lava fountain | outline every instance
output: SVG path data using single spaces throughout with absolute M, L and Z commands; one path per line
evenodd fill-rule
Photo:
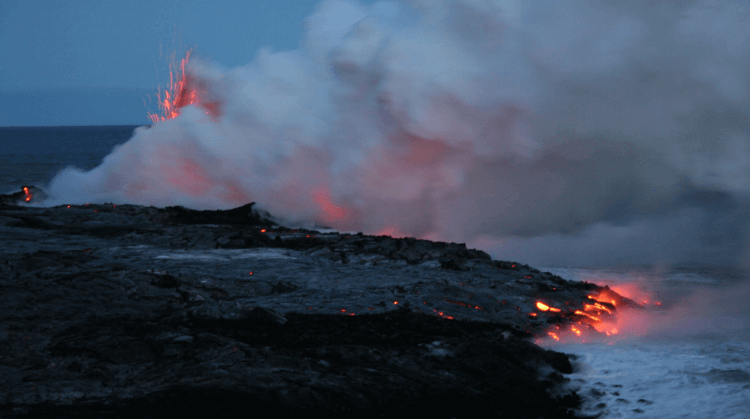
M 201 100 L 195 82 L 186 71 L 192 51 L 192 49 L 187 51 L 185 57 L 180 60 L 179 65 L 177 65 L 173 54 L 169 66 L 170 81 L 168 87 L 163 92 L 159 90 L 156 95 L 161 115 L 148 112 L 148 118 L 155 124 L 169 119 L 173 119 L 179 116 L 182 108 L 191 105 L 199 106 L 205 110 L 205 113 L 213 117 L 219 117 L 219 102 L 208 102 Z M 205 90 L 201 93 L 206 93 Z

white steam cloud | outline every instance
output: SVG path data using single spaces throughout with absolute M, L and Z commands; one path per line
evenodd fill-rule
M 228 70 L 206 61 L 195 61 L 189 71 L 204 101 L 218 103 L 219 115 L 212 118 L 199 107 L 186 107 L 179 117 L 139 131 L 90 172 L 67 168 L 49 184 L 50 203 L 108 201 L 164 206 L 179 205 L 201 209 L 234 207 L 252 201 L 289 223 L 316 221 L 344 230 L 391 233 L 474 244 L 489 249 L 494 256 L 539 264 L 677 263 L 704 262 L 742 264 L 750 261 L 750 28 L 750 8 L 741 1 L 572 1 L 408 0 L 376 3 L 368 8 L 352 1 L 326 0 L 308 20 L 300 50 L 279 52 L 263 49 L 249 65 Z

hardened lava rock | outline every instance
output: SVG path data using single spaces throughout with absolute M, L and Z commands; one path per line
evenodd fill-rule
M 529 338 L 560 318 L 529 316 L 537 297 L 557 306 L 582 304 L 595 285 L 571 282 L 517 263 L 492 260 L 486 253 L 454 243 L 285 228 L 251 205 L 227 211 L 195 211 L 178 207 L 162 208 L 109 204 L 69 205 L 39 209 L 16 202 L 0 207 L 0 418 L 58 417 L 159 418 L 200 414 L 215 417 L 319 417 L 384 416 L 573 418 L 581 399 L 564 385 L 572 369 L 567 355 L 539 348 Z

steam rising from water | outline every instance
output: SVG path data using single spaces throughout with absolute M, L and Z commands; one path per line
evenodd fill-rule
M 350 1 L 327 0 L 305 21 L 306 33 L 299 50 L 278 52 L 264 49 L 246 66 L 227 70 L 207 61 L 194 61 L 189 73 L 201 90 L 201 100 L 219 103 L 220 115 L 212 118 L 200 108 L 186 107 L 180 117 L 138 131 L 90 173 L 68 168 L 50 183 L 51 203 L 102 201 L 199 208 L 229 208 L 253 201 L 289 223 L 321 222 L 341 230 L 391 233 L 460 242 L 487 249 L 496 256 L 535 264 L 688 263 L 748 263 L 750 259 L 750 124 L 750 12 L 745 2 L 658 2 L 567 1 L 533 2 L 459 0 L 409 0 L 377 3 L 369 8 Z

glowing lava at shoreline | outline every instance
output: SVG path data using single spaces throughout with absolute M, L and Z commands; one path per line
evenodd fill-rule
M 632 293 L 623 289 L 621 294 L 607 286 L 587 296 L 591 303 L 584 303 L 582 308 L 561 309 L 542 301 L 536 301 L 535 306 L 538 312 L 530 312 L 529 316 L 537 318 L 546 314 L 548 323 L 552 323 L 542 334 L 556 341 L 575 341 L 584 343 L 588 340 L 594 340 L 603 335 L 607 337 L 621 336 L 624 330 L 635 334 L 639 331 L 627 326 L 634 315 L 633 310 L 641 311 L 651 306 L 661 306 L 660 302 L 656 301 L 652 303 L 650 298 L 644 297 L 645 293 L 639 290 L 637 292 L 640 303 L 629 298 Z M 572 306 L 571 302 L 566 302 L 565 306 Z M 641 312 L 634 317 L 643 317 Z M 540 344 L 541 339 L 535 341 Z M 560 321 L 564 319 L 568 321 Z

